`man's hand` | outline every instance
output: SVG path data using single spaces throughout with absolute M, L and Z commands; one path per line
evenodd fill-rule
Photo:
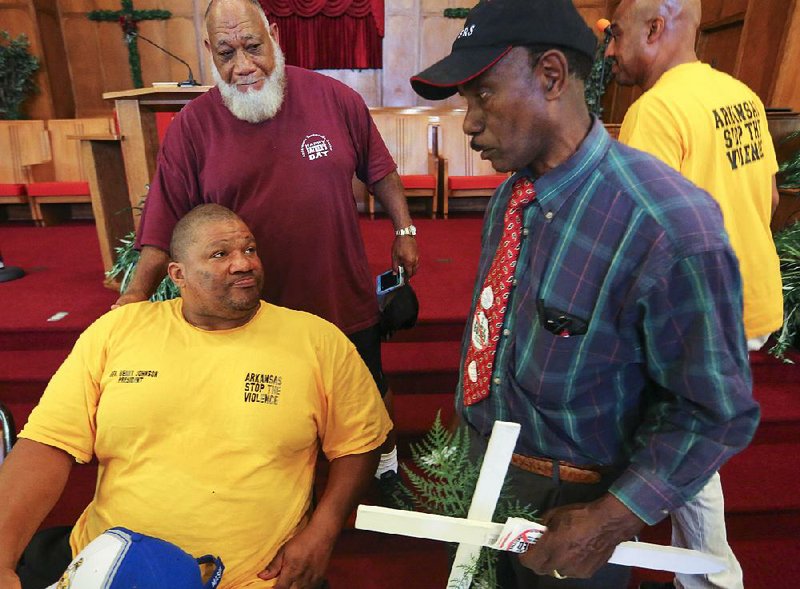
M 268 580 L 279 577 L 274 589 L 316 589 L 322 585 L 333 547 L 333 542 L 322 540 L 313 531 L 306 527 L 283 546 L 269 565 L 258 575 L 261 579 Z
M 399 266 L 403 267 L 406 279 L 410 278 L 417 272 L 418 256 L 416 239 L 412 236 L 396 236 L 393 243 L 392 252 L 393 270 L 397 273 Z
M 589 578 L 608 561 L 617 545 L 635 536 L 644 526 L 644 522 L 611 494 L 607 494 L 592 503 L 567 505 L 550 510 L 543 517 L 542 522 L 548 529 L 535 544 L 519 557 L 522 564 L 540 575 L 556 576 L 553 571 L 568 577 Z
M 147 301 L 150 297 L 145 293 L 141 292 L 137 292 L 127 291 L 126 293 L 120 296 L 117 300 L 111 307 L 112 310 L 127 304 L 138 302 Z
M 21 589 L 21 585 L 19 579 L 13 570 L 6 568 L 0 568 L 0 589 Z

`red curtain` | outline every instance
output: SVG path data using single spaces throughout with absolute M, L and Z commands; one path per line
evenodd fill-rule
M 271 23 L 275 23 L 279 29 L 280 43 L 286 55 L 287 63 L 310 69 L 357 69 L 382 67 L 382 39 L 384 32 L 384 15 L 383 0 L 259 0 Z

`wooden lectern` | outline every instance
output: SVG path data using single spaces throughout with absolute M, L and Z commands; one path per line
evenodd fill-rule
M 193 99 L 209 90 L 212 86 L 176 87 L 156 87 L 136 89 L 127 91 L 104 93 L 103 98 L 107 100 L 114 100 L 121 138 L 121 146 L 131 206 L 137 207 L 146 195 L 156 167 L 156 158 L 159 146 L 155 117 L 156 112 L 176 112 Z
M 107 272 L 114 263 L 115 257 L 114 249 L 120 245 L 120 239 L 138 227 L 139 216 L 137 209 L 148 192 L 149 184 L 155 172 L 159 143 L 155 118 L 155 112 L 176 112 L 193 99 L 209 90 L 212 86 L 181 87 L 173 86 L 161 86 L 124 91 L 104 93 L 102 98 L 114 101 L 119 129 L 119 136 L 80 136 L 81 147 L 93 197 L 93 207 L 104 268 Z M 106 285 L 112 288 L 118 286 L 107 281 Z

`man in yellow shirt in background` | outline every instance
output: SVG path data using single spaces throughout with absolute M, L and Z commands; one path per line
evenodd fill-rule
M 336 537 L 376 468 L 379 448 L 392 426 L 373 379 L 352 343 L 335 326 L 315 316 L 269 304 L 259 299 L 264 277 L 253 234 L 239 217 L 220 205 L 206 204 L 193 209 L 175 226 L 168 272 L 182 296 L 166 303 L 131 303 L 104 315 L 82 334 L 72 351 L 53 378 L 0 471 L 0 589 L 9 589 L 55 583 L 74 555 L 108 528 L 121 526 L 171 542 L 192 555 L 219 554 L 226 567 L 219 588 L 265 587 L 311 589 L 321 585 Z M 74 461 L 85 463 L 95 456 L 99 465 L 96 493 L 70 533 L 44 555 L 50 560 L 64 560 L 43 578 L 27 558 L 14 573 L 25 546 L 61 494 Z M 315 509 L 311 510 L 314 471 L 319 449 L 331 463 L 327 485 Z
M 764 108 L 758 96 L 742 83 L 698 60 L 695 50 L 695 40 L 701 17 L 701 0 L 621 0 L 611 25 L 612 37 L 605 56 L 615 59 L 614 71 L 618 84 L 639 87 L 645 92 L 627 111 L 618 140 L 656 156 L 706 191 L 719 203 L 731 244 L 739 260 L 744 292 L 744 325 L 750 351 L 760 349 L 783 321 L 782 285 L 778 258 L 770 229 L 770 219 L 779 199 L 774 175 L 778 168 Z M 678 588 L 715 587 L 730 589 L 742 588 L 742 571 L 726 539 L 722 490 L 718 473 L 694 499 L 672 514 L 673 544 L 710 552 L 727 559 L 730 567 L 722 574 L 707 576 L 676 575 L 675 584 Z

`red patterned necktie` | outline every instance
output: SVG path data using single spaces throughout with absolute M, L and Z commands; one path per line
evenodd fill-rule
M 520 248 L 520 234 L 523 210 L 536 197 L 534 186 L 530 179 L 523 177 L 515 182 L 504 218 L 504 230 L 495 255 L 480 292 L 472 318 L 471 341 L 464 364 L 463 384 L 465 405 L 472 405 L 485 399 L 489 394 L 494 359 L 502 328 Z

